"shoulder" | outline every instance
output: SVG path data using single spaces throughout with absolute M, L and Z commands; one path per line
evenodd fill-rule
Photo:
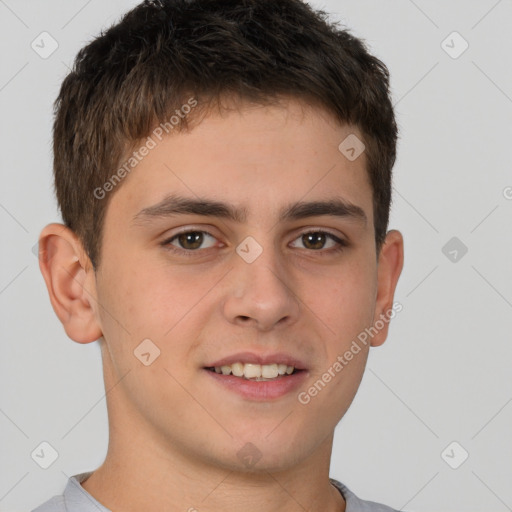
M 69 478 L 66 486 L 62 494 L 51 498 L 30 512 L 110 512 L 92 497 L 80 484 L 93 473 L 91 472 L 85 472 L 73 476 Z
M 37 507 L 30 512 L 67 512 L 64 500 L 64 496 L 60 495 L 61 496 L 55 496 Z
M 346 501 L 346 512 L 398 512 L 397 510 L 385 505 L 370 501 L 363 500 L 359 498 L 343 484 L 340 482 L 331 478 L 330 481 L 340 492 Z

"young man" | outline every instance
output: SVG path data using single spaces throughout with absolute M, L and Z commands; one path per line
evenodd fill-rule
M 109 420 L 109 447 L 104 463 L 94 471 L 72 476 L 64 493 L 37 508 L 37 512 L 156 511 L 347 511 L 391 511 L 386 506 L 364 501 L 328 475 L 334 431 L 357 392 L 370 347 L 383 344 L 396 306 L 392 300 L 403 262 L 403 241 L 399 231 L 387 231 L 397 130 L 389 94 L 387 68 L 357 40 L 299 0 L 155 0 L 145 2 L 79 52 L 73 71 L 66 77 L 57 101 L 54 129 L 54 166 L 56 190 L 65 225 L 51 224 L 40 233 L 40 263 L 52 304 L 69 337 L 80 344 L 100 340 Z

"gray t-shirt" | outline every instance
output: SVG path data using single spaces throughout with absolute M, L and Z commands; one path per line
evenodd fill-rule
M 55 496 L 32 511 L 33 512 L 112 512 L 101 504 L 86 491 L 80 484 L 92 474 L 92 471 L 70 477 L 62 495 Z M 346 502 L 346 512 L 399 512 L 394 509 L 374 502 L 366 501 L 360 499 L 341 483 L 334 479 L 330 479 L 331 483 L 340 491 Z

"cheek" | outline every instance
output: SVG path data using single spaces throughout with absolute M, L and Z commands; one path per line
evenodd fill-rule
M 375 268 L 371 269 L 371 264 L 363 261 L 340 267 L 328 275 L 313 277 L 307 286 L 309 300 L 305 301 L 311 309 L 325 325 L 330 338 L 336 339 L 335 346 L 349 342 L 372 323 L 375 304 L 376 282 Z
M 148 320 L 158 315 L 169 303 L 171 291 L 161 269 L 150 267 L 148 263 L 133 257 L 123 257 L 119 254 L 112 253 L 109 258 L 105 258 L 105 264 L 102 274 L 102 284 L 101 288 L 103 301 L 113 309 L 109 311 L 114 318 L 129 324 L 129 331 L 139 331 L 144 325 L 148 326 L 153 324 Z
M 146 338 L 153 339 L 161 336 L 162 328 L 156 330 L 151 327 L 155 325 L 154 318 L 160 314 L 158 310 L 162 301 L 159 295 L 158 281 L 155 275 L 146 271 L 130 258 L 122 258 L 111 254 L 109 258 L 104 258 L 97 285 L 98 295 L 99 312 L 101 319 L 103 335 L 116 359 L 124 357 L 131 361 L 135 347 Z
M 106 270 L 102 288 L 103 292 L 101 299 L 107 311 L 101 313 L 105 327 L 109 332 L 104 332 L 105 338 L 109 334 L 123 337 L 124 345 L 128 336 L 134 346 L 145 338 L 151 339 L 162 349 L 170 345 L 177 347 L 173 340 L 186 327 L 190 332 L 188 337 L 195 339 L 194 329 L 200 329 L 202 318 L 197 318 L 209 302 L 205 298 L 222 276 L 221 271 L 211 269 L 203 272 L 158 261 L 152 262 L 125 258 L 122 264 L 109 266 Z M 112 341 L 117 338 L 107 338 Z

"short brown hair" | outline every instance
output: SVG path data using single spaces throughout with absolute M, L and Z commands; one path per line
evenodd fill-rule
M 161 123 L 168 123 L 169 118 L 193 97 L 199 106 L 176 125 L 176 131 L 186 129 L 189 121 L 215 101 L 219 105 L 222 97 L 232 97 L 264 104 L 273 102 L 280 96 L 295 97 L 323 107 L 341 123 L 355 124 L 361 132 L 366 147 L 367 169 L 373 193 L 375 236 L 378 253 L 387 232 L 391 199 L 391 176 L 396 154 L 397 130 L 389 90 L 389 74 L 385 65 L 368 51 L 364 43 L 334 22 L 327 21 L 327 14 L 299 0 L 146 0 L 126 14 L 123 18 L 79 51 L 72 70 L 64 80 L 56 101 L 53 138 L 55 188 L 64 223 L 80 237 L 95 269 L 99 263 L 103 221 L 109 197 L 98 198 L 94 191 L 104 186 L 121 163 L 124 155 Z

